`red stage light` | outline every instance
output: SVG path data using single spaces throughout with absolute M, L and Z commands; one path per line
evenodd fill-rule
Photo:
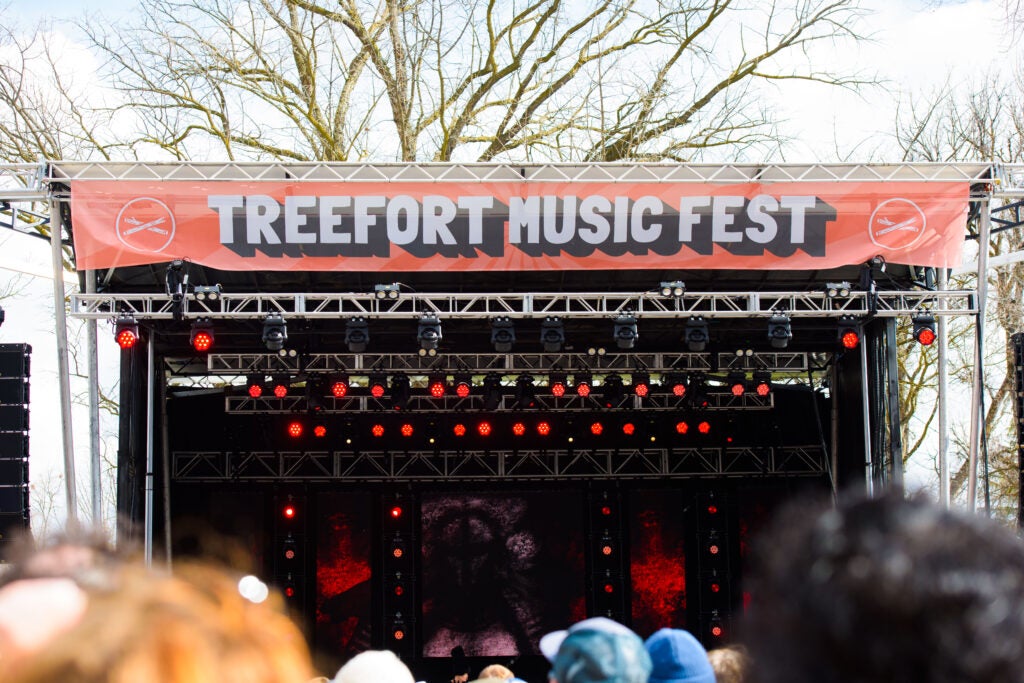
M 456 437 L 461 437 L 465 436 L 467 430 L 464 424 L 458 423 L 453 428 L 453 432 Z
M 319 438 L 325 437 L 327 433 L 327 428 L 323 425 L 316 425 L 314 428 L 314 435 Z
M 717 506 L 713 504 L 709 504 L 706 509 L 708 514 L 713 515 L 717 514 L 719 510 L 718 510 Z
M 404 554 L 404 550 L 400 547 L 397 547 L 393 548 L 393 556 L 397 559 L 401 558 Z
M 342 398 L 346 396 L 348 391 L 348 383 L 342 380 L 336 380 L 331 386 L 331 391 L 334 397 L 338 398 Z
M 431 378 L 429 386 L 429 392 L 433 398 L 442 398 L 446 391 L 446 381 L 442 378 Z
M 642 398 L 646 398 L 649 394 L 650 389 L 648 384 L 644 383 L 634 385 L 634 392 L 638 397 Z
M 284 593 L 286 597 L 291 598 L 295 596 L 296 592 L 294 586 L 289 585 L 285 587 Z
M 394 588 L 394 595 L 398 596 L 402 596 L 404 593 L 404 587 L 401 585 L 396 585 Z
M 731 385 L 730 390 L 733 396 L 740 397 L 745 393 L 745 387 L 743 383 L 739 383 Z
M 610 583 L 605 583 L 603 589 L 606 594 L 610 594 L 614 592 L 614 585 Z
M 512 427 L 512 430 L 515 436 L 523 436 L 526 431 L 526 425 L 520 422 L 516 422 Z
M 471 388 L 469 384 L 465 383 L 459 383 L 456 387 L 456 395 L 461 398 L 467 398 L 471 392 Z
M 549 436 L 551 429 L 550 423 L 543 421 L 537 424 L 537 431 L 539 435 L 544 436 Z
M 391 509 L 390 514 L 392 518 L 397 519 L 401 517 L 403 512 L 402 508 L 400 506 L 396 506 Z
M 492 425 L 487 421 L 482 421 L 477 425 L 477 430 L 480 435 L 485 437 L 490 435 L 492 430 Z
M 708 546 L 708 550 L 709 554 L 714 555 L 718 555 L 720 552 L 720 546 L 715 543 L 713 543 Z
M 294 519 L 297 513 L 296 508 L 291 504 L 286 504 L 282 509 L 282 515 L 287 519 Z
M 289 423 L 287 430 L 289 435 L 294 438 L 297 438 L 301 436 L 303 432 L 303 426 L 301 422 L 294 421 Z
M 405 423 L 400 426 L 400 431 L 403 437 L 411 437 L 413 433 L 413 427 L 410 423 Z
M 393 632 L 393 636 L 395 640 L 400 640 L 404 639 L 405 635 L 403 630 L 399 629 L 397 629 Z
M 576 385 L 576 392 L 580 397 L 585 398 L 589 397 L 591 393 L 591 385 L 586 382 L 582 382 Z
M 626 422 L 628 423 L 623 424 L 622 429 L 623 433 L 631 437 L 635 432 L 636 428 L 634 424 L 630 422 Z
M 591 425 L 590 430 L 593 435 L 598 436 L 603 433 L 603 424 L 599 422 L 595 422 Z
M 936 337 L 935 331 L 929 328 L 923 328 L 916 336 L 918 342 L 923 345 L 929 346 L 935 341 Z
M 676 424 L 675 428 L 678 434 L 687 434 L 689 430 L 689 426 L 687 422 L 681 421 Z
M 771 390 L 771 386 L 769 382 L 762 381 L 757 384 L 755 388 L 756 394 L 759 396 L 764 397 L 770 394 Z
M 371 432 L 374 437 L 383 437 L 384 433 L 384 426 L 380 424 L 374 424 L 371 429 Z
M 278 398 L 283 398 L 287 396 L 288 392 L 288 385 L 280 382 L 274 384 L 273 391 L 274 395 Z
M 209 350 L 213 343 L 213 339 L 212 334 L 204 330 L 200 330 L 193 335 L 192 344 L 195 350 L 199 352 L 205 352 Z
M 556 382 L 550 386 L 551 394 L 557 398 L 563 397 L 566 392 L 566 388 L 564 384 L 560 382 Z
M 698 431 L 702 434 L 708 434 L 711 428 L 710 423 L 706 421 L 701 421 L 698 426 Z
M 719 625 L 714 625 L 716 626 L 712 626 L 711 631 L 712 636 L 718 638 L 722 637 L 724 632 L 723 628 Z
M 261 397 L 263 393 L 263 389 L 261 384 L 250 384 L 248 387 L 248 393 L 251 398 L 257 398 Z
M 296 554 L 294 547 L 290 546 L 285 549 L 284 555 L 286 560 L 291 560 L 295 558 Z
M 138 335 L 135 331 L 128 329 L 123 329 L 117 334 L 116 339 L 117 342 L 122 349 L 128 349 L 134 347 L 138 339 Z
M 710 591 L 713 593 L 718 593 L 721 591 L 721 587 L 719 583 L 713 581 L 710 585 Z
M 610 516 L 612 511 L 611 507 L 607 505 L 601 507 L 601 514 L 604 516 Z
M 371 395 L 375 398 L 382 398 L 386 390 L 384 385 L 381 383 L 374 383 L 370 389 Z
M 678 382 L 672 385 L 672 392 L 674 396 L 679 397 L 684 397 L 686 393 L 686 386 L 683 382 Z
M 847 349 L 853 349 L 857 347 L 859 343 L 859 335 L 854 329 L 847 329 L 842 334 L 840 338 L 843 347 Z
M 606 544 L 601 547 L 601 551 L 603 555 L 608 556 L 612 554 L 613 550 L 611 546 L 611 545 Z

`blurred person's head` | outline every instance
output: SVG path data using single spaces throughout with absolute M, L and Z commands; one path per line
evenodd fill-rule
M 984 683 L 1024 682 L 1024 544 L 992 520 L 944 509 L 923 500 L 904 500 L 896 491 L 871 499 L 848 499 L 831 509 L 810 512 L 806 503 L 791 505 L 775 519 L 768 534 L 759 539 L 760 560 L 751 589 L 752 601 L 747 639 L 758 680 L 767 683 L 881 683 L 901 681 Z
M 514 677 L 513 671 L 501 664 L 492 664 L 483 668 L 479 674 L 478 679 L 494 679 L 507 680 Z
M 750 659 L 744 646 L 737 645 L 730 645 L 708 651 L 707 656 L 715 675 L 716 683 L 743 683 L 747 680 L 750 667 Z
M 685 630 L 678 629 L 662 628 L 650 636 L 645 642 L 645 647 L 652 661 L 652 668 L 648 683 L 715 683 L 715 675 L 707 656 L 707 652 L 697 639 Z
M 414 678 L 406 665 L 390 650 L 369 650 L 356 655 L 340 668 L 332 683 L 414 683 Z
M 575 623 L 568 629 L 547 634 L 540 640 L 540 649 L 553 665 L 548 678 L 557 683 L 647 683 L 651 668 L 651 661 L 642 640 L 626 626 L 604 617 L 596 617 Z
M 239 593 L 237 580 L 214 568 L 198 566 L 181 567 L 173 576 L 151 572 L 133 564 L 120 569 L 110 588 L 88 590 L 88 603 L 78 624 L 55 637 L 42 651 L 25 660 L 9 680 L 13 683 L 50 683 L 55 680 L 82 683 L 291 683 L 307 680 L 313 675 L 308 652 L 300 630 L 281 612 L 267 603 L 254 604 Z

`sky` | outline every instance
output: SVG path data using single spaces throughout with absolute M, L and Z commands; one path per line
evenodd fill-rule
M 795 138 L 785 158 L 792 163 L 835 159 L 837 140 L 845 161 L 899 160 L 886 151 L 898 102 L 908 92 L 928 92 L 962 76 L 1009 68 L 1006 34 L 1000 3 L 988 1 L 943 2 L 912 0 L 867 0 L 861 4 L 870 12 L 865 28 L 873 40 L 834 53 L 835 67 L 848 66 L 877 74 L 886 84 L 854 93 L 811 83 L 789 83 L 775 95 L 775 105 Z M 31 459 L 33 480 L 58 475 L 62 467 L 56 374 L 56 353 L 52 320 L 53 300 L 49 248 L 44 242 L 0 231 L 0 282 L 19 277 L 23 293 L 0 302 L 8 314 L 6 323 L 0 329 L 0 343 L 28 341 L 33 347 Z M 22 27 L 31 27 L 42 17 L 73 18 L 81 15 L 83 4 L 78 0 L 10 0 L 5 4 L 0 0 L 0 14 Z M 103 358 L 103 384 L 110 387 L 116 378 L 116 344 L 101 324 L 100 347 Z M 83 454 L 87 448 L 86 417 L 79 409 L 75 416 L 75 450 Z M 107 16 L 130 12 L 135 3 L 128 0 L 105 0 L 102 10 Z M 87 482 L 90 474 L 84 456 L 79 458 L 78 479 Z M 74 391 L 84 393 L 85 385 L 77 384 Z M 116 430 L 116 425 L 106 424 L 104 431 Z

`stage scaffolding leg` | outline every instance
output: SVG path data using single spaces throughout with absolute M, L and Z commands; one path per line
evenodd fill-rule
M 981 411 L 981 404 L 984 388 L 984 370 L 983 366 L 984 354 L 983 343 L 987 293 L 988 288 L 987 281 L 988 255 L 990 232 L 989 199 L 980 200 L 979 233 L 977 284 L 977 313 L 976 318 L 974 383 L 972 396 L 968 472 L 967 509 L 972 512 L 976 510 L 977 478 L 977 466 L 980 447 L 981 422 L 985 418 Z
M 948 353 L 948 329 L 946 316 L 939 316 L 937 329 L 938 339 L 937 361 L 938 365 L 938 428 L 939 436 L 938 449 L 939 483 L 938 501 L 944 507 L 949 507 L 950 476 L 948 458 L 948 385 L 947 357 Z M 948 288 L 948 275 L 946 269 L 940 268 L 938 275 L 938 288 L 941 292 Z
M 103 527 L 102 510 L 102 502 L 100 445 L 99 400 L 99 374 L 97 332 L 97 320 L 92 319 L 85 321 L 88 363 L 87 369 L 89 424 L 89 448 L 91 475 L 91 504 L 92 524 L 95 531 L 99 531 Z M 84 273 L 86 293 L 95 293 L 95 271 L 88 271 Z
M 154 482 L 154 437 L 153 433 L 154 421 L 154 393 L 153 389 L 154 367 L 154 348 L 153 333 L 147 334 L 147 376 L 146 413 L 146 461 L 145 484 L 145 520 L 144 551 L 145 563 L 147 567 L 152 565 L 153 546 Z
M 872 455 L 872 443 L 870 431 L 870 395 L 868 384 L 868 371 L 867 338 L 862 329 L 860 348 L 862 413 L 863 421 L 864 453 L 865 485 L 866 494 L 870 497 L 874 496 L 873 483 L 874 477 Z
M 63 223 L 60 210 L 60 202 L 51 198 L 49 202 L 51 256 L 53 273 L 55 332 L 57 355 L 57 369 L 61 410 L 62 440 L 64 460 L 67 515 L 67 528 L 74 529 L 77 525 L 77 495 L 71 409 L 70 372 L 68 358 L 68 339 L 65 306 L 65 294 L 63 276 Z

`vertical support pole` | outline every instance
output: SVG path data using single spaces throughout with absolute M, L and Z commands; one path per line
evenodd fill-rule
M 103 524 L 102 513 L 102 496 L 100 446 L 99 402 L 99 373 L 97 331 L 97 320 L 88 318 L 85 323 L 88 363 L 87 369 L 88 393 L 89 427 L 90 440 L 89 447 L 91 478 L 91 513 L 94 530 L 100 530 Z M 86 271 L 84 274 L 86 294 L 95 294 L 95 271 Z
M 830 376 L 831 397 L 830 406 L 830 460 L 832 495 L 833 502 L 838 501 L 839 485 L 838 479 L 839 419 L 839 403 L 837 395 L 839 376 L 837 365 L 834 361 L 831 365 Z
M 939 476 L 939 492 L 938 499 L 941 506 L 945 508 L 949 508 L 950 476 L 948 458 L 949 434 L 948 413 L 948 399 L 949 383 L 947 366 L 948 360 L 948 328 L 947 317 L 939 315 L 937 324 L 938 347 L 937 351 L 938 373 L 938 429 L 939 433 L 938 454 Z M 945 291 L 948 287 L 948 273 L 946 268 L 940 268 L 938 274 L 938 290 Z
M 160 400 L 159 404 L 164 418 L 161 423 L 162 480 L 164 545 L 165 565 L 169 570 L 172 565 L 172 545 L 170 475 L 170 450 L 168 424 L 166 417 L 167 411 L 167 384 L 162 372 L 157 381 L 157 389 L 160 393 Z
M 983 366 L 984 352 L 983 345 L 986 305 L 988 287 L 987 280 L 988 258 L 990 231 L 989 197 L 980 201 L 978 261 L 977 305 L 975 340 L 975 353 L 974 384 L 972 393 L 968 472 L 967 508 L 970 513 L 976 511 L 977 481 L 977 469 L 980 446 L 981 422 L 984 418 L 980 408 L 984 389 L 984 371 Z
M 153 526 L 154 502 L 154 436 L 153 432 L 154 420 L 154 341 L 152 331 L 147 337 L 146 428 L 145 514 L 144 550 L 145 564 L 149 568 L 152 564 L 154 524 Z
M 861 386 L 864 450 L 865 486 L 866 495 L 871 498 L 874 494 L 873 485 L 874 474 L 872 458 L 872 441 L 870 431 L 870 398 L 868 388 L 868 376 L 867 337 L 862 326 L 861 331 L 860 355 L 861 373 Z
M 61 410 L 62 440 L 65 476 L 65 487 L 67 511 L 67 527 L 72 528 L 77 527 L 77 493 L 75 469 L 71 405 L 70 374 L 68 356 L 68 341 L 63 274 L 63 223 L 60 210 L 60 202 L 51 198 L 49 202 L 51 257 L 52 262 L 55 323 L 55 336 L 57 352 L 57 369 Z

